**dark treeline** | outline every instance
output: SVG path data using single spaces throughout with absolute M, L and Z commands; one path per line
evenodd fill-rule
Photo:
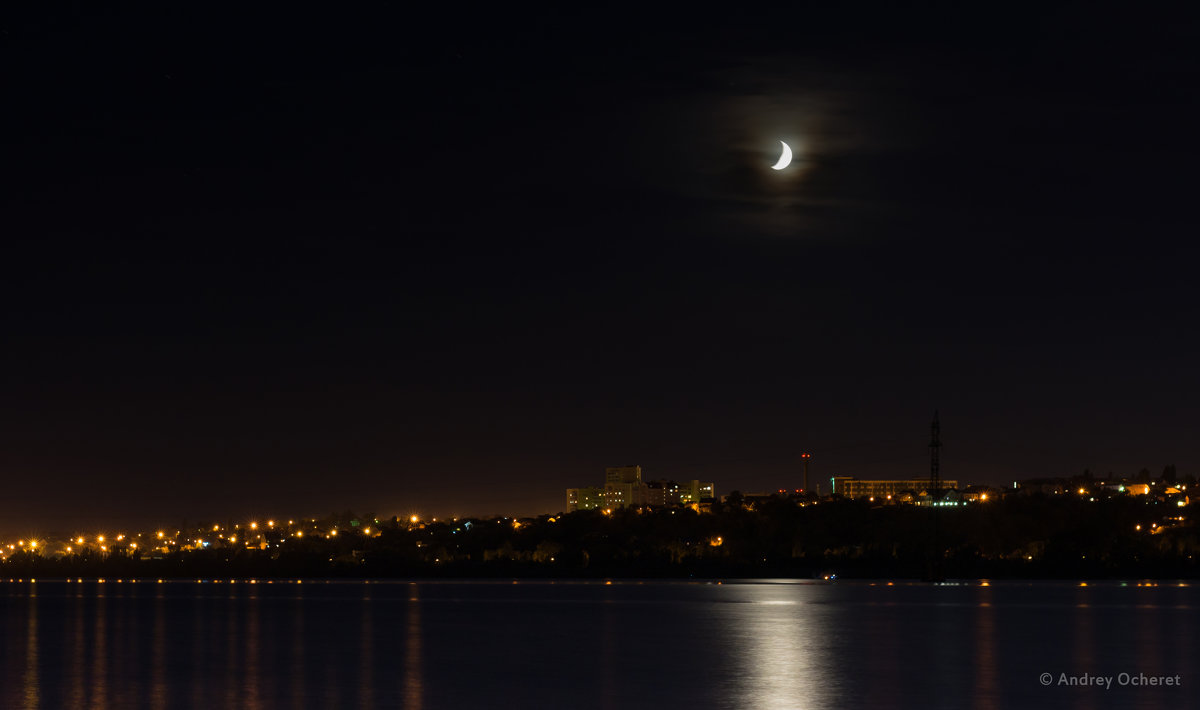
M 119 551 L 102 556 L 87 553 L 53 557 L 27 553 L 13 554 L 0 568 L 4 577 L 137 577 L 142 578 L 335 577 L 424 578 L 453 577 L 811 577 L 833 572 L 844 578 L 919 578 L 931 557 L 940 557 L 948 578 L 1197 578 L 1200 541 L 1195 528 L 1180 520 L 1183 509 L 1130 495 L 1090 500 L 1073 496 L 1028 495 L 988 503 L 939 509 L 939 537 L 932 534 L 933 509 L 913 506 L 876 506 L 863 501 L 827 500 L 802 506 L 783 498 L 760 502 L 754 510 L 718 503 L 710 514 L 688 509 L 593 511 L 529 519 L 464 519 L 416 525 L 384 520 L 370 536 L 351 532 L 332 537 L 278 537 L 263 550 L 227 545 L 159 554 Z M 330 525 L 350 515 L 329 517 Z

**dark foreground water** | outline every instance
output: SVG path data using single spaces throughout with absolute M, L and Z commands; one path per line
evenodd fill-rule
M 157 708 L 505 708 L 1016 708 L 1195 708 L 1200 698 L 1199 587 L 1178 585 L 1005 583 L 934 586 L 901 584 L 507 582 L 409 583 L 40 581 L 0 582 L 0 707 Z M 1146 685 L 1153 679 L 1180 685 Z

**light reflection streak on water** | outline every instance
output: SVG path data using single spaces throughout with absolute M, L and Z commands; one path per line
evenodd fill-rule
M 356 589 L 313 584 L 263 587 L 261 597 L 243 584 L 230 600 L 227 585 L 180 583 L 153 586 L 109 583 L 51 582 L 11 590 L 6 616 L 0 705 L 7 707 L 297 707 L 325 707 L 336 693 L 339 707 L 448 707 L 446 697 L 485 708 L 496 687 L 512 693 L 512 706 L 549 707 L 559 697 L 567 707 L 905 707 L 961 707 L 979 710 L 1050 703 L 1067 708 L 1101 707 L 1124 691 L 1125 707 L 1195 707 L 1187 672 L 1197 657 L 1195 588 L 1159 587 L 1125 590 L 1115 585 L 1047 586 L 1043 592 L 1016 585 L 946 589 L 926 586 L 700 585 L 563 585 L 561 593 L 543 589 L 497 594 L 482 584 L 474 597 L 438 584 L 404 582 Z M 1042 672 L 1184 674 L 1183 690 L 1075 691 L 1050 697 L 1021 683 Z M 493 661 L 493 672 L 465 691 L 460 670 L 440 659 L 454 658 L 464 612 L 485 628 L 505 628 L 508 657 Z
M 240 624 L 238 599 L 232 586 L 228 591 L 226 598 L 226 612 L 225 647 L 223 654 L 225 661 L 225 699 L 222 706 L 229 708 L 237 706 L 242 698 L 238 682 L 238 677 L 240 665 L 238 656 L 240 636 L 239 629 Z
M 359 669 L 360 675 L 358 686 L 359 694 L 359 706 L 366 708 L 375 706 L 374 689 L 374 665 L 373 638 L 375 631 L 372 612 L 371 586 L 364 581 L 361 605 L 362 609 L 359 635 L 361 640 Z
M 980 587 L 978 593 L 979 607 L 976 615 L 975 648 L 976 688 L 974 694 L 974 707 L 980 710 L 997 710 L 999 693 L 996 645 L 995 610 L 992 604 L 992 588 L 986 585 Z
M 132 649 L 135 639 L 140 638 L 139 628 L 139 615 L 134 612 L 128 598 L 135 595 L 133 584 L 124 584 L 119 578 L 115 595 L 117 599 L 112 612 L 115 628 L 121 630 L 106 641 L 109 655 L 116 661 L 112 665 L 127 663 L 134 655 Z M 118 671 L 110 682 L 113 687 L 113 698 L 115 706 L 128 705 L 131 699 L 137 698 L 133 674 Z
M 1165 667 L 1162 651 L 1165 637 L 1169 635 L 1170 619 L 1159 610 L 1150 610 L 1139 607 L 1133 614 L 1136 627 L 1135 643 L 1138 661 L 1142 668 L 1160 669 Z M 1149 599 L 1156 606 L 1166 606 L 1167 599 L 1162 588 L 1157 586 L 1144 592 Z
M 601 656 L 602 679 L 601 684 L 601 707 L 607 710 L 616 710 L 619 706 L 619 684 L 617 675 L 621 665 L 617 649 L 618 639 L 618 610 L 610 598 L 606 598 L 601 605 L 603 618 Z M 612 582 L 606 582 L 607 586 Z
M 86 643 L 86 638 L 84 622 L 87 615 L 83 593 L 82 584 L 75 585 L 73 621 L 74 626 L 71 657 L 69 670 L 70 680 L 69 706 L 75 708 L 85 707 L 84 655 Z
M 1172 649 L 1170 655 L 1181 668 L 1195 668 L 1197 660 L 1194 653 L 1195 644 L 1191 641 L 1193 637 L 1189 634 L 1172 633 L 1168 634 L 1172 640 Z M 1174 594 L 1174 598 L 1187 601 L 1194 592 L 1186 592 L 1178 589 Z M 1188 586 L 1181 583 L 1179 587 Z
M 292 701 L 292 706 L 299 709 L 305 707 L 305 687 L 304 683 L 305 671 L 304 662 L 305 658 L 304 635 L 304 613 L 303 587 L 299 584 L 296 589 L 295 606 L 295 612 L 292 616 L 292 661 L 290 670 L 291 684 L 290 690 Z
M 39 707 L 40 695 L 40 689 L 38 677 L 38 664 L 39 660 L 38 645 L 38 603 L 36 582 L 30 582 L 27 618 L 26 659 L 24 678 L 24 697 L 25 707 L 34 710 Z
M 930 643 L 924 655 L 930 659 L 929 667 L 922 672 L 922 694 L 931 701 L 951 683 L 961 687 L 970 684 L 970 669 L 963 666 L 963 661 L 972 648 L 966 638 L 957 632 L 965 608 L 969 614 L 975 614 L 975 604 L 962 598 L 958 584 L 938 583 L 930 586 L 931 602 L 927 613 L 928 621 L 919 625 L 916 632 L 925 636 Z
M 886 707 L 893 698 L 897 688 L 908 680 L 896 661 L 898 651 L 894 640 L 903 633 L 900 629 L 903 619 L 898 613 L 884 613 L 867 623 L 864 619 L 845 619 L 840 625 L 857 621 L 858 625 L 854 632 L 861 640 L 866 668 L 870 669 L 871 681 L 862 685 L 866 705 L 873 707 Z M 882 601 L 878 602 L 881 606 L 894 606 L 895 587 L 881 587 L 876 590 Z
M 150 695 L 151 707 L 155 710 L 164 710 L 167 706 L 165 673 L 164 669 L 166 652 L 166 629 L 164 593 L 162 585 L 155 585 L 153 631 L 151 653 L 151 681 L 152 685 Z
M 107 596 L 104 592 L 104 583 L 102 579 L 97 584 L 96 588 L 94 634 L 92 661 L 91 665 L 92 669 L 90 686 L 91 694 L 91 707 L 97 710 L 104 710 L 107 706 L 109 692 L 108 677 L 108 650 L 106 646 L 106 640 L 108 636 L 107 621 Z
M 830 670 L 829 648 L 831 636 L 836 630 L 829 627 L 825 609 L 797 602 L 816 593 L 812 587 L 776 585 L 725 585 L 722 601 L 735 602 L 714 605 L 713 620 L 722 642 L 727 644 L 730 661 L 739 666 L 734 678 L 737 690 L 733 695 L 741 708 L 828 708 L 837 706 L 833 685 L 825 672 Z
M 1075 600 L 1074 627 L 1072 631 L 1072 651 L 1069 668 L 1076 673 L 1097 673 L 1097 659 L 1093 655 L 1094 646 L 1093 629 L 1096 622 L 1095 611 L 1090 605 L 1091 588 L 1081 585 L 1075 588 Z M 1074 707 L 1082 709 L 1091 707 L 1094 700 L 1089 693 L 1076 693 L 1074 699 Z
M 424 694 L 422 666 L 421 609 L 418 584 L 410 583 L 409 589 L 407 625 L 406 629 L 405 672 L 403 693 L 404 707 L 408 710 L 420 710 L 423 704 Z
M 193 589 L 196 596 L 192 608 L 191 640 L 192 644 L 190 664 L 192 672 L 191 699 L 195 705 L 203 705 L 207 703 L 205 691 L 210 685 L 205 676 L 205 663 L 206 655 L 205 651 L 206 627 L 205 623 L 208 619 L 208 612 L 205 606 L 204 591 L 198 582 Z
M 260 681 L 260 664 L 261 644 L 260 599 L 257 591 L 252 588 L 248 598 L 247 618 L 246 623 L 247 628 L 245 650 L 245 677 L 246 707 L 255 710 L 262 707 Z

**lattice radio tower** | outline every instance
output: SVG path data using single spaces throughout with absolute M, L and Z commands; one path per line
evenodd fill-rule
M 936 410 L 931 424 L 930 461 L 931 468 L 930 473 L 930 483 L 932 499 L 936 502 L 940 499 L 940 492 L 941 484 L 940 473 L 939 452 L 941 444 L 939 438 L 940 430 L 938 414 Z
M 945 581 L 943 570 L 943 563 L 944 555 L 941 542 L 940 521 L 941 484 L 939 462 L 940 441 L 939 437 L 940 429 L 937 410 L 935 411 L 933 420 L 931 424 L 930 461 L 931 466 L 930 475 L 930 498 L 932 521 L 932 531 L 928 563 L 925 578 L 927 582 L 940 583 Z

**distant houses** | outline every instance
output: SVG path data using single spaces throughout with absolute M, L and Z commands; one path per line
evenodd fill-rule
M 803 505 L 831 498 L 864 500 L 876 505 L 956 506 L 996 502 L 1010 496 L 1073 496 L 1091 500 L 1121 496 L 1146 496 L 1148 500 L 1184 507 L 1190 503 L 1188 487 L 1198 485 L 1191 476 L 1177 480 L 1171 474 L 1152 481 L 1144 473 L 1135 478 L 1110 477 L 1099 481 L 1086 472 L 1083 476 L 1026 479 L 1013 482 L 1012 487 L 1003 488 L 984 485 L 961 485 L 957 479 L 942 479 L 936 487 L 929 477 L 893 479 L 862 479 L 846 476 L 832 477 L 832 493 L 824 497 L 808 494 L 801 490 L 780 489 L 776 492 L 746 493 L 735 491 L 721 499 L 726 506 L 755 509 L 771 500 L 787 500 Z M 625 508 L 690 507 L 707 512 L 717 500 L 714 483 L 697 480 L 645 479 L 641 465 L 606 467 L 603 485 L 566 489 L 567 512 L 594 510 L 612 511 Z

